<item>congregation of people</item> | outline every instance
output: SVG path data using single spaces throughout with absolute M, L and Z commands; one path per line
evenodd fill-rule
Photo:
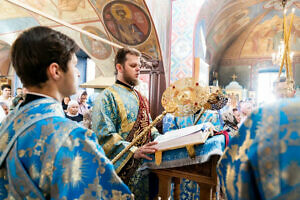
M 91 118 L 92 106 L 94 104 L 93 100 L 88 101 L 92 104 L 90 106 L 87 102 L 89 96 L 86 91 L 81 91 L 75 95 L 73 95 L 74 97 L 67 96 L 63 98 L 62 103 L 62 107 L 65 113 L 66 117 L 72 120 L 85 125 L 85 127 L 90 128 L 92 123 Z M 247 99 L 239 101 L 237 105 L 232 105 L 230 100 L 228 103 L 221 111 L 220 116 L 222 120 L 222 129 L 226 130 L 231 133 L 237 131 L 240 126 L 250 114 L 255 107 L 255 105 L 252 100 Z M 24 101 L 27 92 L 27 88 L 17 88 L 14 97 L 11 91 L 11 86 L 7 84 L 3 84 L 1 87 L 0 104 L 0 123 L 16 106 Z M 95 95 L 94 93 L 90 95 Z
M 153 160 L 149 155 L 157 151 L 155 139 L 160 133 L 155 127 L 116 161 L 112 163 L 113 159 L 133 141 L 152 121 L 148 102 L 135 87 L 138 83 L 141 66 L 141 52 L 130 48 L 120 48 L 116 54 L 115 60 L 116 82 L 102 92 L 88 105 L 88 98 L 96 94 L 89 94 L 85 91 L 76 92 L 76 80 L 79 75 L 76 68 L 78 47 L 74 40 L 59 32 L 46 27 L 35 27 L 24 32 L 14 41 L 11 54 L 13 66 L 25 88 L 17 88 L 14 96 L 11 86 L 6 84 L 1 86 L 0 107 L 0 141 L 0 199 L 144 199 L 153 199 L 157 192 L 157 185 L 153 185 L 154 174 L 144 173 L 139 169 L 144 160 Z M 251 99 L 244 99 L 235 104 L 229 98 L 226 105 L 219 110 L 205 112 L 197 124 L 209 122 L 215 127 L 215 132 L 229 135 L 226 148 L 218 166 L 218 172 L 222 198 L 235 199 L 290 199 L 295 200 L 300 198 L 299 157 L 295 154 L 300 146 L 298 128 L 300 123 L 296 117 L 299 106 L 299 100 L 292 98 L 267 106 L 257 107 Z M 169 114 L 164 118 L 163 132 L 194 125 L 196 113 L 186 117 L 175 117 Z M 186 199 L 194 199 L 193 194 L 202 190 L 197 185 L 195 191 L 188 191 L 183 188 L 195 184 L 187 179 L 181 182 Z M 31 70 L 40 71 L 40 79 Z M 50 48 L 39 48 L 45 45 Z

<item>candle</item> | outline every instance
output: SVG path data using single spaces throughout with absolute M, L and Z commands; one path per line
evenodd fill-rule
M 294 77 L 293 76 L 293 73 L 291 68 L 291 64 L 290 57 L 289 58 L 290 52 L 289 41 L 291 33 L 293 22 L 295 9 L 293 8 L 292 12 L 291 17 L 290 25 L 288 34 L 286 40 L 287 38 L 287 45 L 286 47 L 288 51 L 286 56 L 287 56 L 288 65 L 290 78 Z
M 287 36 L 286 29 L 286 9 L 284 9 L 283 20 L 283 30 L 284 38 L 284 42 L 285 44 L 287 39 L 286 34 Z

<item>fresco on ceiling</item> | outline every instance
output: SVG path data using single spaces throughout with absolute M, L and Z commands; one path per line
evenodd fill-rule
M 0 1 L 0 10 L 2 11 L 0 16 L 0 20 L 12 19 L 16 18 L 25 17 L 33 17 L 27 11 L 21 8 L 19 8 L 10 3 L 9 3 L 6 1 Z
M 208 24 L 208 35 L 209 41 L 211 46 L 217 49 L 218 47 L 226 45 L 227 42 L 231 40 L 231 36 L 232 36 L 242 30 L 242 28 L 246 26 L 251 20 L 251 12 L 250 7 L 258 3 L 258 1 L 250 1 L 252 0 L 246 1 L 237 0 L 239 1 L 228 1 L 226 2 L 222 1 L 223 5 L 222 9 L 217 12 L 213 19 L 214 20 L 209 19 Z M 209 10 L 215 10 L 211 6 Z
M 55 2 L 51 0 L 52 3 L 54 4 L 58 11 L 58 16 L 61 17 L 63 13 L 63 12 L 68 11 L 76 12 L 77 10 L 78 9 L 83 8 L 83 10 L 86 6 L 86 4 L 85 0 L 59 0 L 56 2 Z
M 39 22 L 35 19 L 28 12 L 21 8 L 19 8 L 5 1 L 1 1 L 0 6 L 0 10 L 2 11 L 0 17 L 0 25 L 1 29 L 0 30 L 0 34 L 3 35 L 8 34 L 14 32 L 21 31 L 30 27 L 39 25 Z M 0 39 L 7 41 L 7 38 L 0 37 Z
M 70 23 L 79 23 L 86 22 L 94 20 L 97 20 L 98 18 L 92 7 L 89 3 L 88 0 L 46 0 L 48 1 L 42 0 L 23 0 L 21 1 L 32 7 L 39 10 L 40 11 L 53 17 L 56 17 Z M 52 26 L 57 25 L 56 23 L 52 21 L 33 13 L 31 15 L 35 18 L 42 24 L 48 26 Z
M 66 34 L 75 40 L 81 48 L 87 51 L 87 44 L 86 46 L 81 42 L 80 33 L 69 28 L 58 24 L 55 22 L 33 13 L 17 6 L 9 3 L 5 1 L 1 1 L 0 8 L 3 12 L 1 13 L 0 22 L 1 27 L 0 34 L 0 40 L 9 41 L 7 42 L 11 44 L 19 33 L 25 29 L 35 26 L 40 25 L 49 26 Z M 33 8 L 37 9 L 46 14 L 52 17 L 60 18 L 64 21 L 69 23 L 76 24 L 76 26 L 81 28 L 89 25 L 96 22 L 97 23 L 92 25 L 100 30 L 104 30 L 103 26 L 98 17 L 91 4 L 86 0 L 75 1 L 51 0 L 46 1 L 42 0 L 37 0 L 33 1 L 29 0 L 23 0 L 23 4 L 24 3 Z M 91 53 L 87 52 L 94 60 L 97 66 L 96 76 L 101 75 L 114 76 L 114 69 L 112 70 L 111 66 L 106 63 L 113 63 L 106 60 L 100 60 L 92 55 Z M 109 55 L 105 57 L 108 59 L 112 59 Z
M 28 4 L 28 5 L 40 10 L 45 10 L 45 8 L 50 9 L 48 8 L 55 9 L 58 11 L 58 16 L 61 17 L 64 11 L 69 11 L 73 12 L 78 10 L 78 8 L 82 8 L 84 9 L 86 4 L 85 0 L 51 0 L 48 2 L 52 4 L 50 5 L 46 2 L 48 1 L 32 0 L 21 0 L 21 2 Z
M 252 0 L 246 1 L 238 0 L 230 1 L 222 1 L 222 3 L 216 13 L 216 9 L 211 7 L 210 8 L 215 14 L 211 19 L 207 19 L 207 33 L 206 37 L 207 47 L 207 54 L 211 56 L 206 58 L 206 62 L 214 66 L 218 65 L 219 60 L 223 55 L 225 49 L 235 38 L 239 36 L 243 31 L 248 26 L 255 16 L 263 10 L 261 5 L 256 6 L 264 0 Z M 198 17 L 198 21 L 202 20 Z
M 22 0 L 22 2 L 29 6 L 42 12 L 51 17 L 59 18 L 66 22 L 71 23 L 87 23 L 91 21 L 99 20 L 97 15 L 90 4 L 85 0 L 47 0 L 49 1 L 41 0 Z M 21 31 L 28 28 L 39 25 L 50 26 L 57 26 L 57 23 L 50 20 L 46 18 L 30 12 L 22 8 L 5 1 L 1 1 L 0 6 L 1 13 L 0 20 L 0 25 L 1 27 L 0 34 L 5 34 L 18 31 Z
M 83 34 L 80 34 L 81 40 L 86 50 L 94 57 L 101 60 L 107 59 L 110 55 L 112 51 L 112 47 L 109 45 L 97 40 L 90 38 L 87 36 Z M 86 26 L 82 29 L 89 32 L 102 38 L 107 39 L 106 35 L 101 31 L 97 28 L 92 26 Z
M 121 1 L 113 1 L 105 6 L 103 12 L 103 18 L 105 26 L 115 39 L 116 38 L 119 42 L 129 45 L 135 46 L 144 42 L 148 37 L 150 33 L 151 27 L 150 21 L 148 17 L 143 10 L 134 4 L 129 2 Z
M 239 37 L 234 43 L 228 50 L 225 54 L 224 58 L 254 58 L 267 57 L 271 57 L 272 53 L 277 52 L 281 41 L 283 37 L 283 29 L 282 27 L 283 19 L 276 15 L 271 20 L 266 20 L 260 24 L 256 25 L 247 37 Z M 298 54 L 300 53 L 300 17 L 295 16 L 292 29 L 292 33 L 290 41 L 291 47 L 291 51 L 292 51 Z M 237 55 L 237 49 L 243 49 L 239 50 L 240 54 Z
M 224 50 L 226 50 L 226 58 L 228 58 L 228 47 L 232 51 L 229 57 L 239 57 L 241 54 L 240 50 L 235 49 L 239 46 L 231 44 L 236 44 L 236 38 L 241 39 L 240 37 L 245 31 L 249 31 L 249 32 L 246 38 L 244 37 L 244 41 L 238 41 L 244 44 L 246 42 L 252 44 L 253 51 L 259 52 L 263 51 L 259 48 L 265 49 L 263 57 L 269 53 L 265 52 L 269 47 L 268 52 L 270 52 L 272 39 L 271 38 L 276 31 L 276 24 L 268 24 L 264 22 L 269 20 L 273 23 L 276 23 L 273 16 L 280 16 L 282 19 L 282 8 L 281 1 L 277 0 L 250 0 L 246 1 L 242 0 L 229 0 L 220 2 L 219 9 L 213 8 L 207 0 L 204 5 L 206 10 L 210 10 L 210 13 L 215 13 L 214 18 L 209 19 L 202 15 L 198 18 L 197 23 L 202 19 L 206 19 L 207 25 L 207 32 L 206 39 L 208 52 L 211 56 L 210 60 L 206 59 L 208 63 L 217 64 L 220 58 L 224 58 Z M 296 12 L 299 12 L 300 6 L 300 0 L 288 0 L 286 6 L 290 10 L 294 7 L 296 8 Z M 261 46 L 259 42 L 262 37 L 266 38 L 269 37 L 269 44 L 265 43 Z M 260 35 L 264 32 L 266 32 L 262 27 L 262 23 L 268 27 L 269 31 L 266 35 Z M 253 33 L 259 38 L 252 38 L 254 41 L 249 40 Z M 250 52 L 250 57 L 254 57 L 257 53 Z M 261 30 L 257 31 L 256 25 L 260 25 Z M 249 49 L 243 49 L 244 53 L 249 53 Z M 297 32 L 297 24 L 292 28 Z M 256 32 L 251 32 L 254 28 Z M 206 8 L 210 5 L 209 9 Z M 297 48 L 295 45 L 293 48 Z M 251 26 L 251 30 L 249 30 Z
M 101 42 L 97 42 L 82 35 L 78 32 L 70 29 L 46 18 L 4 1 L 0 1 L 0 9 L 2 12 L 0 18 L 0 40 L 5 41 L 11 44 L 19 33 L 25 29 L 39 25 L 49 26 L 64 33 L 73 38 L 84 51 L 95 61 L 97 66 L 96 75 L 114 76 L 113 59 L 114 55 L 112 47 Z M 20 0 L 25 4 L 42 12 L 49 16 L 58 18 L 68 23 L 75 24 L 76 27 L 82 28 L 103 38 L 108 39 L 125 46 L 111 35 L 104 26 L 102 12 L 105 5 L 116 1 L 106 0 L 24 0 Z M 157 59 L 161 59 L 161 55 L 158 40 L 148 11 L 143 0 L 136 0 L 131 2 L 123 1 L 119 1 L 119 3 L 127 14 L 129 9 L 132 18 L 125 15 L 129 21 L 124 23 L 132 24 L 139 36 L 136 41 L 133 39 L 127 42 L 141 51 Z M 125 19 L 115 19 L 116 23 Z M 122 36 L 128 34 L 126 29 Z M 113 5 L 118 6 L 118 4 L 110 4 Z M 136 37 L 131 34 L 130 37 Z M 126 26 L 118 26 L 123 28 Z M 124 41 L 124 37 L 120 39 Z M 115 9 L 114 15 L 116 15 Z M 122 15 L 123 13 L 118 12 Z
M 131 2 L 118 0 L 119 1 L 101 0 L 90 0 L 95 9 L 98 15 L 102 17 L 103 23 L 107 31 L 113 40 L 114 42 L 118 43 L 122 46 L 126 45 L 134 47 L 146 54 L 151 56 L 156 59 L 162 59 L 158 41 L 157 37 L 152 20 L 149 16 L 149 13 L 144 1 L 142 0 L 136 0 Z
M 231 38 L 227 36 L 231 34 L 235 34 L 240 28 L 245 26 L 246 25 L 250 22 L 250 18 L 248 16 L 248 10 L 244 10 L 240 9 L 242 10 L 231 11 L 231 12 L 226 14 L 226 17 L 222 18 L 222 20 L 217 23 L 214 28 L 215 33 L 213 37 L 215 43 L 219 45 L 221 45 L 227 42 Z
M 253 29 L 257 26 L 269 12 L 264 12 L 252 20 L 251 24 L 247 26 L 247 27 L 231 44 L 222 55 L 223 59 L 236 59 L 240 57 L 243 46 L 251 33 L 252 33 Z M 245 64 L 247 63 L 242 63 Z M 248 64 L 250 64 L 249 62 Z
M 10 63 L 10 57 L 9 59 L 10 49 L 10 45 L 5 42 L 0 40 L 0 74 L 1 76 L 5 76 L 8 75 Z

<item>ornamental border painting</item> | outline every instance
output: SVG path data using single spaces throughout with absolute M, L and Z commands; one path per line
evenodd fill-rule
M 127 45 L 134 46 L 138 45 L 146 41 L 150 34 L 151 30 L 151 23 L 149 18 L 145 11 L 135 4 L 125 1 L 114 1 L 109 3 L 104 7 L 103 12 L 103 18 L 104 24 L 111 35 L 117 40 L 122 43 Z
M 104 60 L 108 58 L 111 54 L 112 50 L 111 46 L 102 42 L 88 37 L 89 36 L 83 35 L 81 32 L 80 36 L 82 43 L 87 51 L 94 57 L 100 60 Z M 82 29 L 88 32 L 98 36 L 102 38 L 107 39 L 106 35 L 100 30 L 97 28 L 93 26 L 86 26 Z

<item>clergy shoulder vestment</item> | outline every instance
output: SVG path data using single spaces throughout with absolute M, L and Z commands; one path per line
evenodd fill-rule
M 299 115 L 300 105 L 300 99 L 285 99 L 270 105 L 260 108 L 253 112 L 251 116 L 246 120 L 239 130 L 239 134 L 231 139 L 230 143 L 223 155 L 218 167 L 218 173 L 223 191 L 226 191 L 226 195 L 228 199 L 239 199 L 243 200 L 254 199 L 268 199 L 277 200 L 281 199 L 296 200 L 300 199 L 300 158 L 299 154 L 300 150 L 300 119 Z
M 92 128 L 96 133 L 100 143 L 109 159 L 112 159 L 129 144 L 136 135 L 141 132 L 141 127 L 146 127 L 151 121 L 150 114 L 145 110 L 149 108 L 140 109 L 141 105 L 141 100 L 136 91 L 121 84 L 114 84 L 113 86 L 106 89 L 96 98 L 95 105 L 93 108 L 92 119 Z M 146 141 L 153 140 L 159 133 L 154 127 L 148 136 L 136 146 L 134 146 L 117 161 L 114 165 L 118 174 L 132 157 L 134 152 L 138 146 L 144 145 Z M 137 119 L 140 111 L 145 113 L 147 119 Z M 135 126 L 137 120 L 139 124 L 139 130 L 132 130 Z
M 61 103 L 49 97 L 35 100 L 21 107 L 16 107 L 2 124 L 0 131 L 0 162 L 1 166 L 0 171 L 0 199 L 98 199 L 131 199 L 132 195 L 127 186 L 123 183 L 114 170 L 113 166 L 106 157 L 101 147 L 98 143 L 95 133 L 66 118 L 62 109 Z

